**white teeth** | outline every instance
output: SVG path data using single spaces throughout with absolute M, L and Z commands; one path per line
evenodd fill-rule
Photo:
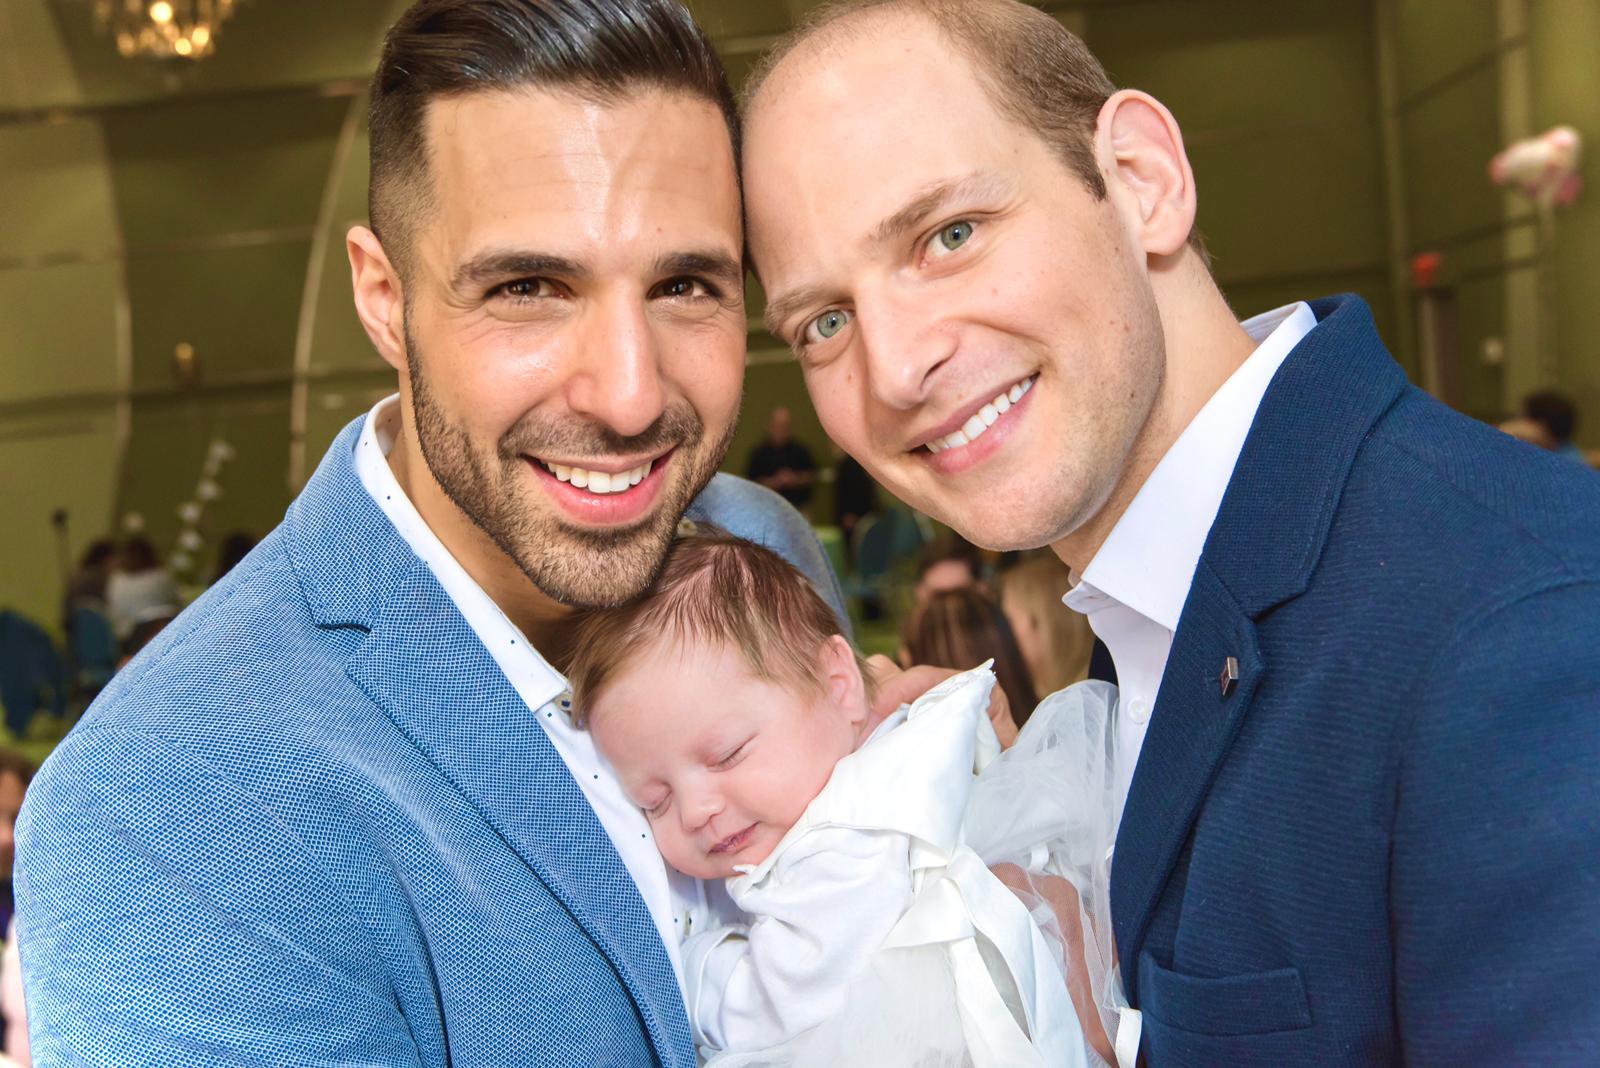
M 966 445 L 980 436 L 1031 389 L 1034 379 L 1030 378 L 1011 387 L 980 408 L 958 431 L 937 440 L 927 442 L 926 447 L 934 453 Z
M 650 472 L 651 464 L 647 462 L 627 471 L 615 473 L 589 471 L 585 469 L 540 461 L 559 479 L 598 495 L 621 493 L 642 482 Z

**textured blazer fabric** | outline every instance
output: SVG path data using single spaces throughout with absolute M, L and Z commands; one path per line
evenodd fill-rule
M 1266 394 L 1194 576 L 1124 813 L 1113 866 L 1112 909 L 1125 985 L 1144 1017 L 1144 1049 L 1152 1065 L 1600 1065 L 1600 691 L 1600 476 L 1454 413 L 1410 385 L 1378 341 L 1367 306 L 1348 296 L 1315 304 L 1320 323 L 1288 357 Z
M 352 455 L 360 420 L 345 429 L 284 521 L 237 569 L 193 605 L 116 678 L 37 776 L 18 827 L 19 928 L 35 1064 L 108 1066 L 369 1066 L 694 1065 L 694 1055 L 679 989 L 655 927 L 622 862 L 548 739 L 430 572 L 395 532 L 356 478 Z M 696 506 L 696 514 L 774 547 L 800 566 L 837 607 L 837 586 L 806 523 L 771 491 L 719 475 Z

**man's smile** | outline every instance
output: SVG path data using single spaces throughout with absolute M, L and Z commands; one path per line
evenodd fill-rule
M 587 460 L 583 465 L 563 463 L 535 457 L 524 457 L 530 469 L 568 519 L 584 526 L 622 527 L 636 523 L 647 515 L 660 497 L 668 470 L 679 449 L 675 446 L 651 459 Z
M 992 456 L 1015 429 L 1022 416 L 1029 395 L 1038 377 L 1036 373 L 1010 385 L 988 400 L 976 402 L 941 424 L 912 440 L 919 442 L 910 450 L 940 474 L 953 474 L 967 470 Z

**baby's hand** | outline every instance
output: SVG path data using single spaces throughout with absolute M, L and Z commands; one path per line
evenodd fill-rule
M 938 684 L 960 672 L 952 669 L 922 665 L 903 670 L 886 656 L 875 655 L 867 659 L 867 665 L 877 683 L 878 691 L 872 711 L 880 717 L 886 716 L 902 705 L 911 703 Z M 1002 749 L 1009 748 L 1016 740 L 1019 729 L 1014 723 L 1004 691 L 997 684 L 991 690 L 988 714 Z

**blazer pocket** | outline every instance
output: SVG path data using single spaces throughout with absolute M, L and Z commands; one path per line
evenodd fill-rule
M 1291 967 L 1265 972 L 1216 978 L 1205 978 L 1185 975 L 1158 965 L 1147 950 L 1140 956 L 1139 985 L 1141 1010 L 1161 1025 L 1195 1034 L 1218 1036 L 1239 1036 L 1296 1030 L 1311 1027 L 1312 1020 L 1304 983 L 1298 968 Z

